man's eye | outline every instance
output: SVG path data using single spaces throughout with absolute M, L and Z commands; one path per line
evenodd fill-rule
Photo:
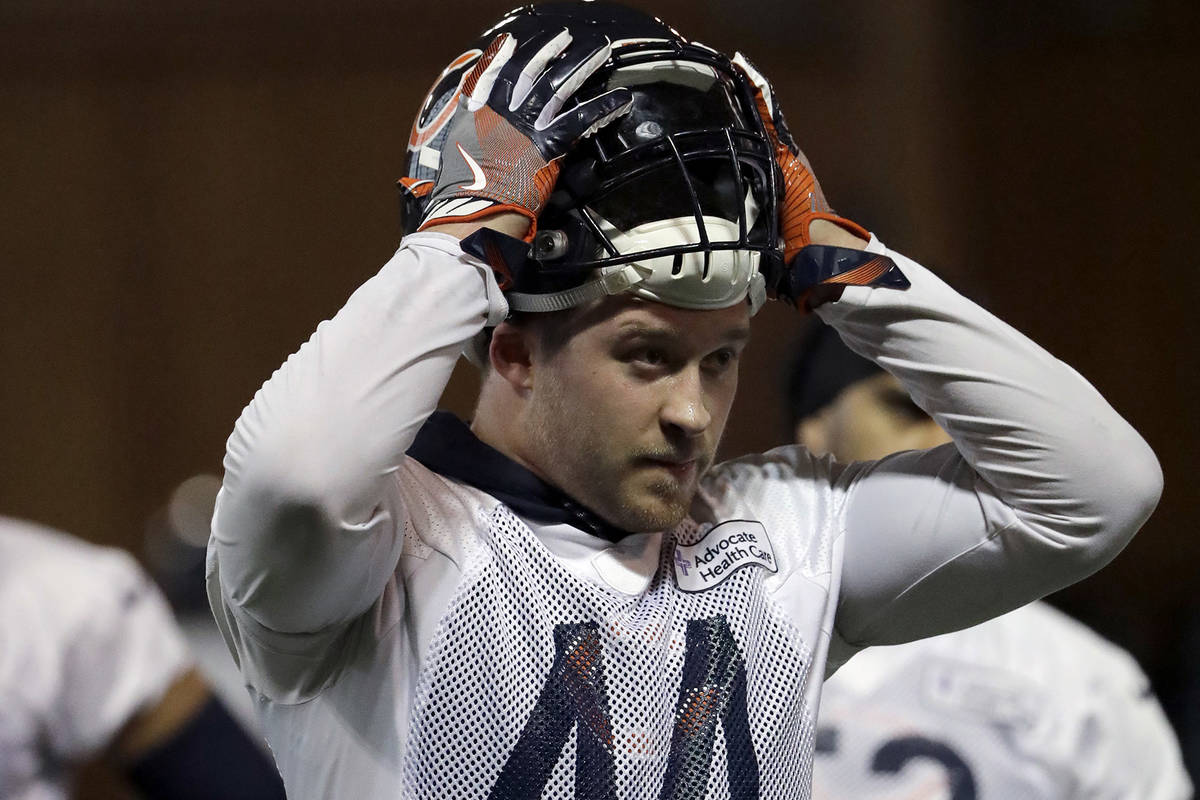
M 733 350 L 723 349 L 714 352 L 707 356 L 706 361 L 708 366 L 713 369 L 722 370 L 732 365 L 737 360 L 737 354 Z
M 668 362 L 668 355 L 663 349 L 652 347 L 639 347 L 627 351 L 619 357 L 621 361 L 643 367 L 660 367 Z
M 660 366 L 668 361 L 666 355 L 662 350 L 648 348 L 637 352 L 634 359 L 642 363 L 654 366 Z

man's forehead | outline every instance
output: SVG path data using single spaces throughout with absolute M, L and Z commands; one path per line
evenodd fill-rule
M 630 295 L 606 298 L 608 302 L 602 319 L 596 322 L 619 332 L 656 331 L 681 334 L 693 333 L 716 334 L 726 338 L 744 339 L 750 336 L 750 312 L 748 304 L 742 303 L 720 309 L 686 309 Z

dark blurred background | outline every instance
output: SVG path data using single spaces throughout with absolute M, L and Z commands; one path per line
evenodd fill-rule
M 0 206 L 5 220 L 0 245 L 0 512 L 49 523 L 95 541 L 140 551 L 146 522 L 179 482 L 198 472 L 219 473 L 224 442 L 239 411 L 270 372 L 392 254 L 399 238 L 396 180 L 415 108 L 440 69 L 513 1 L 420 4 L 378 0 L 69 0 L 3 0 L 0 4 Z M 1200 555 L 1193 459 L 1200 442 L 1196 358 L 1198 161 L 1200 4 L 1178 0 L 1050 0 L 1046 2 L 811 0 L 631 0 L 708 45 L 746 51 L 775 83 L 793 130 L 836 208 L 936 271 L 1085 374 L 1155 446 L 1166 472 L 1166 491 L 1154 519 L 1111 567 L 1051 599 L 1138 656 L 1180 732 L 1195 773 L 1200 745 L 1200 607 L 1193 598 Z M 794 312 L 775 306 L 760 315 L 724 455 L 771 447 L 788 437 L 781 395 L 783 373 L 801 323 Z M 468 367 L 456 373 L 444 405 L 467 415 L 476 381 Z M 89 782 L 87 798 L 124 797 L 101 778 Z

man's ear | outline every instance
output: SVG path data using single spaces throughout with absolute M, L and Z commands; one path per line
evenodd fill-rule
M 532 339 L 533 333 L 528 326 L 520 326 L 505 322 L 501 322 L 492 333 L 489 349 L 489 361 L 492 370 L 511 385 L 516 392 L 524 394 L 532 387 Z

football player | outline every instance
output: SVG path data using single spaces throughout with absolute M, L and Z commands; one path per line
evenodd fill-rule
M 80 763 L 99 757 L 125 776 L 149 800 L 280 800 L 284 797 L 282 782 L 269 759 L 212 696 L 206 682 L 192 666 L 183 639 L 161 594 L 128 553 L 112 548 L 102 548 L 33 524 L 0 517 L 0 796 L 8 800 L 64 800 L 71 795 L 72 769 Z
M 291 797 L 668 798 L 809 796 L 819 691 L 825 671 L 867 645 L 901 642 L 975 624 L 1090 574 L 1118 553 L 1157 504 L 1162 475 L 1146 443 L 1077 373 L 857 225 L 834 214 L 787 128 L 769 85 L 745 57 L 721 55 L 646 14 L 604 2 L 563 2 L 515 9 L 448 66 L 433 86 L 408 140 L 406 236 L 394 256 L 261 387 L 230 435 L 209 550 L 209 592 L 216 617 L 250 684 Z M 844 467 L 794 446 L 714 466 L 754 313 L 772 296 L 815 310 L 864 354 L 892 369 L 959 446 Z M 434 410 L 457 359 L 465 352 L 484 368 L 482 390 L 470 424 Z
M 968 629 L 901 645 L 870 648 L 856 655 L 823 685 L 817 736 L 813 795 L 820 800 L 1079 800 L 1104 797 L 1114 800 L 1188 800 L 1193 794 L 1175 736 L 1136 661 L 1127 653 L 1048 604 L 1037 602 Z M 877 459 L 912 448 L 951 447 L 949 436 L 911 400 L 898 379 L 846 348 L 832 328 L 816 324 L 805 337 L 790 379 L 790 408 L 798 442 L 817 454 L 829 453 L 840 462 Z

